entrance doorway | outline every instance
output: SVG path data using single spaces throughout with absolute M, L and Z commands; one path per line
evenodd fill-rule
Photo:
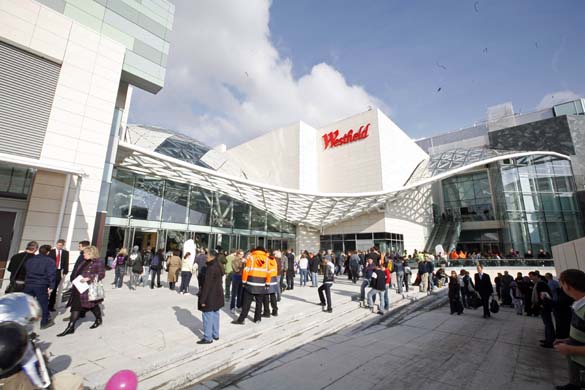
M 149 230 L 151 229 L 140 229 L 136 228 L 134 232 L 133 245 L 131 246 L 138 246 L 141 251 L 145 251 L 149 245 L 152 251 L 157 247 L 157 230 L 155 229 Z M 132 249 L 131 247 L 127 249 L 130 251 Z
M 0 211 L 0 281 L 4 278 L 5 271 L 10 251 L 14 228 L 14 224 L 16 219 L 16 212 L 12 212 Z

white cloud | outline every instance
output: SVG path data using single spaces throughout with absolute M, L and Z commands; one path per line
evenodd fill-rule
M 555 105 L 580 98 L 580 96 L 572 91 L 568 90 L 563 91 L 559 91 L 547 94 L 543 97 L 535 109 L 539 110 L 543 110 L 551 107 Z
M 271 40 L 269 28 L 269 0 L 224 1 L 212 0 L 177 0 L 174 26 L 165 87 L 157 96 L 136 90 L 130 114 L 130 121 L 176 129 L 211 145 L 222 143 L 232 146 L 277 127 L 301 120 L 317 126 L 366 110 L 370 105 L 387 109 L 381 101 L 370 95 L 361 86 L 349 85 L 341 73 L 326 63 L 315 64 L 309 73 L 295 79 L 292 73 L 292 59 L 281 57 Z

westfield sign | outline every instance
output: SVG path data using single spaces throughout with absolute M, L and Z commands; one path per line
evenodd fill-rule
M 351 129 L 344 134 L 340 137 L 340 131 L 336 130 L 328 133 L 322 136 L 324 141 L 324 149 L 332 148 L 367 138 L 369 134 L 368 132 L 370 124 L 360 126 L 358 131 Z

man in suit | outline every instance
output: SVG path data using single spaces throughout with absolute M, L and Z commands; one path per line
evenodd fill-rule
M 78 242 L 79 254 L 79 255 L 72 269 L 72 271 L 70 275 L 70 280 L 72 283 L 78 273 L 77 271 L 79 267 L 83 264 L 84 260 L 83 251 L 86 247 L 90 246 L 90 242 L 86 240 L 85 240 Z M 85 311 L 81 311 L 80 315 L 80 319 L 85 317 Z M 64 318 L 63 321 L 68 321 L 70 320 L 70 316 Z
M 59 288 L 62 278 L 63 277 L 68 274 L 69 268 L 69 251 L 64 249 L 65 244 L 65 240 L 59 239 L 56 244 L 55 248 L 51 249 L 49 255 L 55 262 L 56 270 L 55 285 L 52 289 L 51 294 L 49 300 L 49 311 L 53 312 L 56 311 L 55 307 L 57 292 Z
M 477 272 L 474 277 L 476 290 L 480 295 L 482 302 L 484 314 L 483 313 L 483 318 L 487 318 L 490 317 L 489 300 L 494 291 L 491 280 L 489 275 L 483 272 L 483 267 L 480 263 L 477 266 Z
M 78 242 L 79 254 L 79 255 L 77 259 L 73 268 L 73 272 L 74 271 L 83 264 L 84 260 L 83 251 L 86 247 L 90 246 L 90 242 L 86 240 L 85 240 Z M 70 281 L 73 282 L 74 279 L 73 276 L 76 273 L 74 272 L 71 273 Z

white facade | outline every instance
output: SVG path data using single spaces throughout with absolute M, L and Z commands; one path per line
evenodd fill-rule
M 72 243 L 82 240 L 91 240 L 93 231 L 104 166 L 114 111 L 119 89 L 121 72 L 125 50 L 124 46 L 37 2 L 28 0 L 0 1 L 0 41 L 59 64 L 61 68 L 38 165 L 67 164 L 84 174 L 67 179 L 68 174 L 38 169 L 35 175 L 24 220 L 21 229 L 20 242 L 13 242 L 11 252 L 23 248 L 29 240 L 35 240 L 42 244 L 53 244 L 57 238 L 69 238 L 68 247 L 77 248 Z M 68 182 L 69 189 L 64 188 Z
M 257 138 L 228 150 L 225 154 L 227 160 L 240 167 L 249 180 L 274 186 L 320 195 L 347 193 L 368 193 L 380 191 L 393 191 L 403 187 L 418 164 L 429 156 L 417 144 L 383 113 L 378 109 L 373 109 L 319 128 L 314 128 L 302 122 L 274 130 Z M 411 212 L 412 202 L 366 213 L 328 227 L 321 232 L 315 229 L 299 228 L 297 235 L 297 247 L 312 250 L 319 250 L 319 234 L 337 234 L 387 232 L 403 234 L 407 251 L 424 247 L 428 234 L 428 228 L 431 224 L 430 197 L 415 206 L 421 209 L 416 216 Z M 341 140 L 350 130 L 353 135 L 360 133 L 354 141 L 335 146 L 329 143 L 330 137 Z M 228 175 L 229 171 L 221 169 L 217 170 Z

